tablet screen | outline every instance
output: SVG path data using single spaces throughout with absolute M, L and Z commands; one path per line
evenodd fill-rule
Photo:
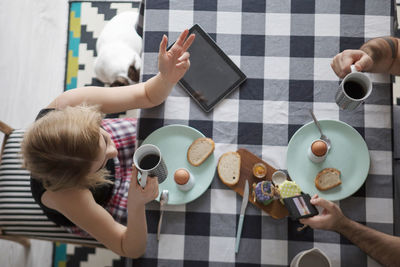
M 243 82 L 247 78 L 244 74 L 233 62 L 216 44 L 211 38 L 200 26 L 196 24 L 190 29 L 189 34 L 193 33 L 197 36 L 188 51 L 190 54 L 190 68 L 179 82 L 200 105 L 205 111 L 209 111 L 220 101 Z

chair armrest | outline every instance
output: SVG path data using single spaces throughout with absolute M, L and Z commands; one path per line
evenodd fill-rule
M 14 129 L 5 123 L 1 121 L 0 122 L 0 131 L 4 133 L 6 135 L 12 134 L 11 133 Z

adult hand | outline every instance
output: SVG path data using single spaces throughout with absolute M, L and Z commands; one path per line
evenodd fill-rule
M 146 185 L 143 189 L 137 181 L 138 171 L 135 165 L 132 165 L 132 174 L 130 186 L 133 187 L 133 193 L 130 199 L 132 199 L 132 203 L 143 205 L 157 198 L 158 194 L 159 194 L 158 185 L 158 178 L 156 177 L 152 177 L 148 176 Z
M 158 67 L 161 75 L 164 80 L 169 83 L 174 84 L 178 82 L 184 75 L 190 66 L 189 54 L 186 50 L 190 47 L 194 40 L 195 36 L 196 35 L 192 34 L 186 39 L 189 31 L 186 28 L 180 35 L 177 40 L 171 48 L 167 51 L 166 51 L 168 40 L 168 38 L 164 35 L 162 40 L 160 44 L 158 59 Z
M 334 71 L 338 77 L 343 78 L 349 73 L 351 72 L 350 65 L 354 64 L 357 71 L 367 71 L 372 68 L 374 63 L 371 57 L 365 52 L 361 50 L 344 50 L 344 51 L 336 55 L 333 59 L 331 66 Z
M 314 229 L 319 229 L 332 230 L 336 231 L 341 228 L 342 223 L 347 219 L 343 214 L 341 210 L 337 205 L 332 202 L 318 197 L 318 195 L 314 195 L 310 201 L 313 205 L 322 207 L 323 211 L 318 215 L 308 218 L 304 219 L 300 219 L 300 223 L 308 225 Z

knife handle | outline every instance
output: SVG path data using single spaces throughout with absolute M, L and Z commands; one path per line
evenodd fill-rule
M 240 240 L 241 236 L 242 229 L 244 217 L 245 216 L 241 214 L 239 220 L 239 222 L 237 232 L 235 247 L 235 253 L 238 253 Z

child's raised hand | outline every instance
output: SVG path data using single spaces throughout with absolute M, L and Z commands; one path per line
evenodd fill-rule
M 170 50 L 166 51 L 168 40 L 168 38 L 164 35 L 160 44 L 158 59 L 158 67 L 161 75 L 164 80 L 169 83 L 174 84 L 178 82 L 184 75 L 190 66 L 189 54 L 190 53 L 186 52 L 193 42 L 195 38 L 195 34 L 192 34 L 186 39 L 189 31 L 186 28 L 181 34 Z

